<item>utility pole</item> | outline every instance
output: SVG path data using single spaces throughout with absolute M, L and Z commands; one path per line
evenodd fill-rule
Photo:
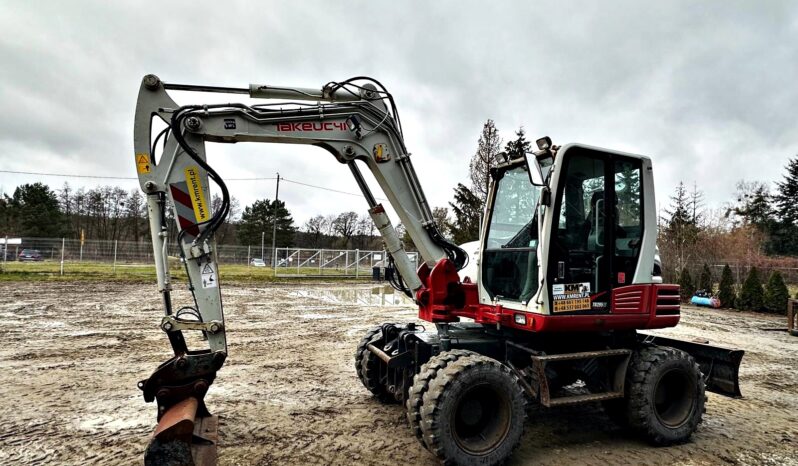
M 279 199 L 279 193 L 280 175 L 278 171 L 276 181 L 276 188 L 275 199 L 273 205 L 273 225 L 272 248 L 272 256 L 273 268 L 276 270 L 277 261 L 276 256 L 276 242 L 277 220 L 277 202 Z

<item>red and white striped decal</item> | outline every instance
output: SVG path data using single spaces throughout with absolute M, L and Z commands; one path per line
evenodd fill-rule
M 195 237 L 199 234 L 199 227 L 196 226 L 197 221 L 191 199 L 188 190 L 187 182 L 170 183 L 170 189 L 175 208 L 177 219 L 181 230 L 186 230 L 186 234 Z

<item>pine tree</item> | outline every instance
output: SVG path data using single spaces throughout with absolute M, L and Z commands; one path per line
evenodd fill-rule
M 760 311 L 763 306 L 763 291 L 762 284 L 757 271 L 756 267 L 752 267 L 748 275 L 743 284 L 737 303 L 737 307 L 742 310 Z
M 696 290 L 692 278 L 688 269 L 684 268 L 681 272 L 679 277 L 680 293 L 683 301 L 689 301 L 694 294 Z
M 777 183 L 777 193 L 772 195 L 777 207 L 777 212 L 781 220 L 793 226 L 798 226 L 798 211 L 795 207 L 798 203 L 798 156 L 788 162 L 786 169 L 787 173 L 784 177 L 784 181 Z
M 457 244 L 462 244 L 466 242 L 478 240 L 479 234 L 479 222 L 482 211 L 482 203 L 477 195 L 464 185 L 459 182 L 455 190 L 454 202 L 450 204 L 454 218 L 454 220 L 450 225 L 451 239 Z
M 725 265 L 723 269 L 719 287 L 719 298 L 722 307 L 729 308 L 734 308 L 736 295 L 734 288 L 734 280 L 732 272 L 729 266 Z
M 786 168 L 787 172 L 784 177 L 784 181 L 777 183 L 777 192 L 772 195 L 778 220 L 773 224 L 772 240 L 773 246 L 770 251 L 776 254 L 793 255 L 798 254 L 798 211 L 795 207 L 798 203 L 798 157 L 790 160 Z
M 292 246 L 296 229 L 293 224 L 293 219 L 284 202 L 279 200 L 273 201 L 265 199 L 255 201 L 252 205 L 245 208 L 241 216 L 241 221 L 236 233 L 240 244 L 247 245 L 258 245 L 263 241 L 267 247 L 271 247 L 271 241 L 274 224 L 275 213 L 276 213 L 277 223 L 276 247 Z
M 786 314 L 787 301 L 789 298 L 789 292 L 781 274 L 777 271 L 771 272 L 771 274 L 766 285 L 764 293 L 764 306 L 767 311 L 783 314 Z
M 710 294 L 714 293 L 713 292 L 713 279 L 711 271 L 708 265 L 705 263 L 702 270 L 699 280 L 698 288 L 703 290 Z
M 509 160 L 523 157 L 528 152 L 531 150 L 531 143 L 526 139 L 523 127 L 520 127 L 515 133 L 516 139 L 509 141 L 505 146 L 505 152 Z
M 64 222 L 57 195 L 45 184 L 38 182 L 31 184 L 23 184 L 16 188 L 9 203 L 11 214 L 18 223 L 18 231 L 8 233 L 24 236 L 44 238 L 52 238 L 61 236 L 64 232 Z
M 774 219 L 774 214 L 772 206 L 772 198 L 767 184 L 759 182 L 751 182 L 741 181 L 737 183 L 737 204 L 729 210 L 741 219 L 744 225 L 752 225 L 763 232 L 767 231 Z

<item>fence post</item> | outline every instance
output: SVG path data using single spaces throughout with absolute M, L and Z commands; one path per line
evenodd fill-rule
M 355 269 L 355 274 L 356 278 L 359 278 L 359 264 L 360 258 L 359 249 L 356 249 Z
M 62 238 L 61 258 L 60 265 L 60 275 L 64 276 L 64 256 L 65 242 L 65 238 Z
M 113 265 L 113 269 L 114 275 L 116 271 L 117 253 L 118 240 L 115 240 L 114 243 L 114 252 Z
M 251 264 L 251 245 L 248 245 L 247 262 L 247 266 L 250 266 Z
M 318 267 L 319 271 L 319 275 L 322 275 L 322 266 L 324 253 L 324 249 L 321 249 L 319 252 L 319 257 L 318 262 L 319 266 Z
M 3 257 L 3 262 L 5 263 L 7 262 L 8 248 L 8 237 L 6 234 L 4 242 Z

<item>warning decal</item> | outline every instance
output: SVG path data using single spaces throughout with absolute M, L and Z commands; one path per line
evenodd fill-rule
M 582 282 L 584 283 L 562 284 L 556 284 L 552 285 L 552 292 L 554 303 L 554 312 L 566 312 L 591 309 L 590 290 L 590 282 Z
M 150 158 L 148 154 L 143 153 L 139 153 L 135 155 L 136 166 L 138 174 L 145 174 L 150 173 L 151 169 Z
M 203 266 L 201 271 L 201 275 L 202 285 L 203 288 L 213 288 L 217 287 L 217 278 L 216 271 L 212 263 L 208 263 Z
M 204 222 L 210 218 L 207 205 L 204 198 L 203 189 L 200 179 L 200 172 L 198 167 L 194 166 L 190 166 L 185 169 L 185 174 L 191 200 L 197 223 Z
M 195 225 L 196 221 L 194 217 L 194 211 L 187 184 L 184 182 L 169 184 L 171 192 L 177 219 L 181 229 L 185 231 L 185 234 L 194 237 L 198 236 L 200 229 Z

